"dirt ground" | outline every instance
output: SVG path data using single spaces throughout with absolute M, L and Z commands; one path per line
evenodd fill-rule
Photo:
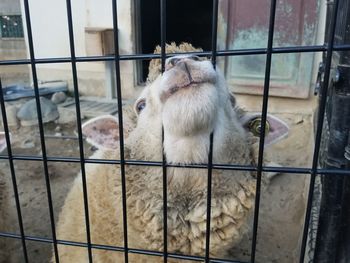
M 308 180 L 308 176 L 297 174 L 279 174 L 268 185 L 264 185 L 262 189 L 259 222 L 256 262 L 287 263 L 292 263 L 297 261 L 304 218 L 305 198 Z M 14 163 L 22 212 L 25 235 L 31 236 L 51 238 L 50 222 L 43 164 L 42 161 L 24 161 L 16 160 Z M 312 123 L 311 115 L 297 115 L 284 113 L 277 115 L 290 125 L 289 137 L 266 150 L 266 156 L 273 162 L 283 166 L 306 167 L 310 166 Z M 55 221 L 57 220 L 60 209 L 73 180 L 80 169 L 80 163 L 48 162 L 48 168 L 51 187 Z M 75 123 L 71 122 L 66 124 L 57 124 L 53 123 L 45 125 L 45 134 L 57 136 L 53 138 L 46 137 L 47 156 L 74 157 L 79 157 L 78 140 L 64 137 L 65 135 L 74 137 Z M 41 155 L 41 146 L 37 127 L 22 127 L 18 129 L 11 129 L 13 153 L 17 155 Z M 3 222 L 0 232 L 19 233 L 8 162 L 7 160 L 0 160 L 0 181 L 7 184 L 10 209 L 0 208 Z M 0 263 L 12 263 L 23 262 L 21 243 L 20 239 L 6 238 L 0 238 Z M 27 241 L 28 254 L 30 262 L 40 263 L 49 262 L 51 255 L 51 244 L 41 242 Z M 249 261 L 251 236 L 251 231 L 242 241 L 240 247 L 232 252 L 232 258 Z M 92 148 L 85 142 L 84 147 L 86 157 L 92 154 Z M 2 194 L 7 194 L 4 190 Z

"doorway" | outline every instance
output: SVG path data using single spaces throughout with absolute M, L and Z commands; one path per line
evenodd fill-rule
M 167 43 L 174 42 L 178 44 L 182 42 L 190 42 L 193 46 L 202 48 L 204 50 L 211 50 L 212 10 L 212 0 L 168 0 L 166 3 L 166 28 L 167 34 L 166 39 Z M 156 46 L 160 44 L 160 0 L 137 0 L 137 6 L 138 14 L 136 14 L 137 20 L 136 28 L 138 37 L 138 52 L 145 54 L 153 53 Z M 147 78 L 149 61 L 147 60 L 139 64 L 139 75 L 137 79 L 139 83 L 145 82 Z

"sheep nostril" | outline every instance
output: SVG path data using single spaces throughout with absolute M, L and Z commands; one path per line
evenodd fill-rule
M 169 70 L 175 66 L 177 65 L 177 64 L 180 60 L 181 59 L 174 57 L 172 57 L 168 59 L 165 66 L 165 71 Z
M 174 66 L 181 60 L 178 58 L 172 58 L 170 61 L 171 65 Z
M 195 61 L 199 61 L 201 59 L 197 56 L 194 55 L 189 58 Z

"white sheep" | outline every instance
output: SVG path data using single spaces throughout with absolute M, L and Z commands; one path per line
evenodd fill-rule
M 168 163 L 192 164 L 208 162 L 209 141 L 210 133 L 214 133 L 213 163 L 249 165 L 254 163 L 249 135 L 238 118 L 236 112 L 232 106 L 232 96 L 227 89 L 223 75 L 212 67 L 211 62 L 194 56 L 176 56 L 166 60 L 166 71 L 146 87 L 134 105 L 138 116 L 136 128 L 129 126 L 125 135 L 125 159 L 132 160 L 162 161 L 162 125 L 164 129 L 164 152 Z M 167 168 L 168 207 L 168 251 L 181 254 L 203 256 L 205 252 L 207 180 L 207 169 L 172 168 Z M 245 171 L 214 170 L 212 177 L 210 256 L 217 258 L 225 258 L 232 247 L 237 246 L 242 236 L 247 230 L 246 226 L 254 206 L 256 180 L 253 173 Z M 127 222 L 128 228 L 128 247 L 160 251 L 163 249 L 163 206 L 162 167 L 126 165 Z M 92 244 L 123 246 L 122 190 L 120 165 L 86 164 L 86 174 Z M 57 225 L 57 238 L 86 243 L 82 180 L 80 174 L 75 180 L 63 206 Z M 90 142 L 100 149 L 90 158 L 119 159 L 119 145 L 118 120 L 111 116 L 102 116 L 89 121 L 83 127 L 83 131 Z M 60 262 L 89 262 L 86 249 L 63 245 L 59 245 Z M 124 262 L 124 253 L 93 249 L 94 262 Z M 162 262 L 162 257 L 152 257 L 129 253 L 130 262 Z

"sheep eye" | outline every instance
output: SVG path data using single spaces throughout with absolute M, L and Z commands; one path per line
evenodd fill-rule
M 136 105 L 136 110 L 138 114 L 146 107 L 146 101 L 143 99 L 139 101 Z

